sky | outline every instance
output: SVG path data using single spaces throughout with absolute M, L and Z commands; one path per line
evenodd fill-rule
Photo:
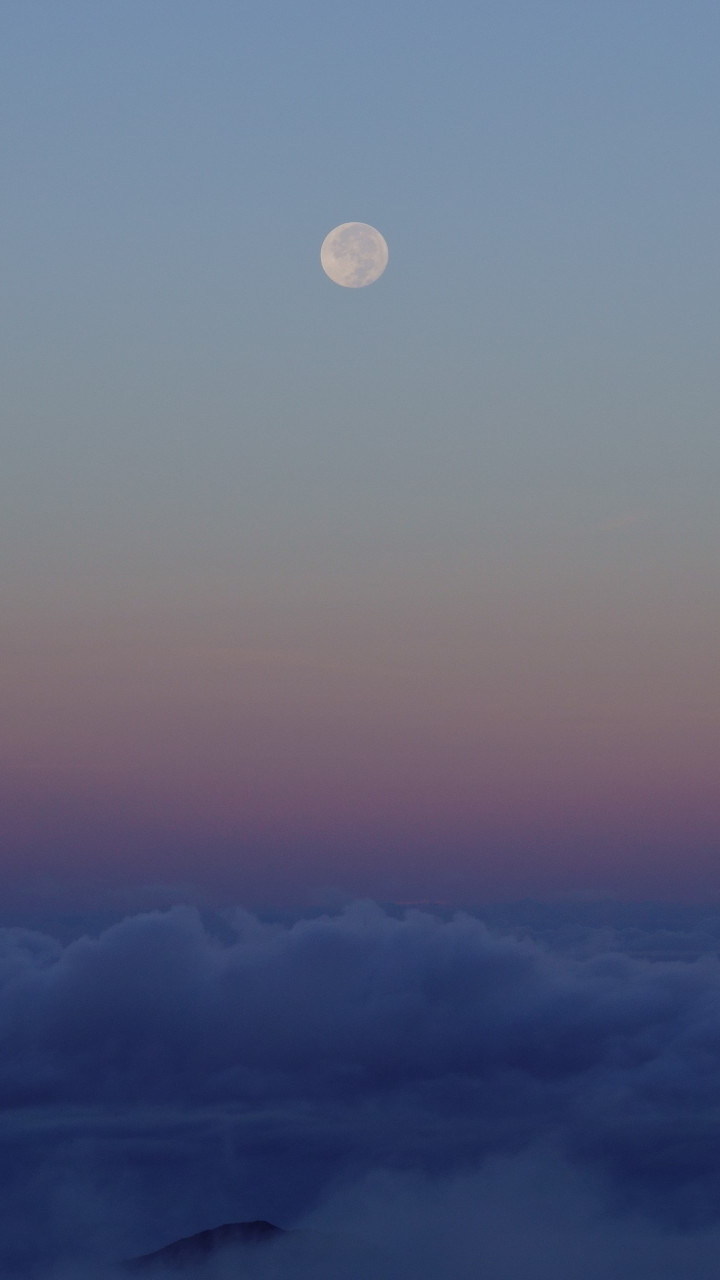
M 718 141 L 720 14 L 710 0 L 407 2 L 118 0 L 5 0 L 0 17 L 0 128 L 4 174 L 0 367 L 2 394 L 0 822 L 5 900 L 104 898 L 139 885 L 192 885 L 198 895 L 260 906 L 314 900 L 326 893 L 458 902 L 572 894 L 694 902 L 718 896 L 718 573 Z M 319 245 L 332 226 L 355 219 L 376 225 L 389 244 L 390 266 L 377 284 L 359 290 L 336 287 L 319 268 Z

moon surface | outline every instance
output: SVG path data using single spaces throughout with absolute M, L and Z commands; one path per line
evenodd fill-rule
M 373 283 L 381 276 L 387 266 L 389 255 L 386 241 L 379 231 L 369 224 L 358 222 L 342 223 L 327 234 L 322 245 L 320 255 L 322 268 L 331 280 L 342 287 L 359 288 Z

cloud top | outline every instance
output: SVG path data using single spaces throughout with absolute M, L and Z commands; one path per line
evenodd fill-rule
M 610 1212 L 643 1214 L 680 1230 L 709 1227 L 720 1215 L 720 963 L 712 952 L 669 960 L 627 954 L 609 934 L 563 951 L 495 929 L 464 913 L 445 920 L 414 909 L 399 917 L 363 901 L 334 916 L 269 925 L 240 910 L 228 913 L 222 938 L 190 906 L 131 916 L 96 936 L 62 944 L 26 929 L 0 932 L 0 1100 L 6 1109 L 1 1144 L 7 1162 L 21 1150 L 25 1171 L 6 1207 L 5 1239 L 27 1249 L 14 1222 L 23 1195 L 26 1215 L 41 1212 L 69 1242 L 88 1218 L 86 1185 L 68 1210 L 58 1173 L 120 1190 L 114 1197 L 116 1248 L 138 1253 L 218 1221 L 263 1217 L 286 1224 L 315 1208 L 330 1189 L 381 1170 L 426 1178 L 455 1177 L 538 1146 L 601 1180 Z

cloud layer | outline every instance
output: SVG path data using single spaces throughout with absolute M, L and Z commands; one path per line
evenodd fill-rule
M 399 918 L 370 903 L 355 903 L 340 914 L 284 925 L 263 923 L 241 910 L 227 915 L 221 937 L 190 906 L 129 917 L 97 936 L 65 944 L 23 929 L 0 930 L 0 1089 L 4 1183 L 13 1187 L 0 1214 L 6 1268 L 37 1265 L 78 1250 L 108 1258 L 149 1249 L 218 1221 L 260 1217 L 292 1224 L 347 1188 L 379 1176 L 449 1181 L 478 1178 L 491 1161 L 515 1161 L 531 1150 L 593 1182 L 605 1212 L 619 1220 L 638 1215 L 657 1231 L 709 1231 L 720 1216 L 720 968 L 717 955 L 665 940 L 666 949 L 689 959 L 654 959 L 626 953 L 612 935 L 585 932 L 562 950 L 495 929 L 466 914 L 444 920 L 415 910 Z M 663 955 L 663 936 L 655 947 L 647 940 L 647 954 Z

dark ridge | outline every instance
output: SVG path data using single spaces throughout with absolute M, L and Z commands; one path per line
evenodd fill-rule
M 257 1220 L 249 1222 L 231 1223 L 201 1231 L 191 1236 L 179 1239 L 151 1253 L 127 1260 L 123 1265 L 127 1270 L 140 1271 L 158 1266 L 186 1267 L 197 1264 L 232 1246 L 254 1246 L 266 1243 L 288 1233 L 268 1221 Z

